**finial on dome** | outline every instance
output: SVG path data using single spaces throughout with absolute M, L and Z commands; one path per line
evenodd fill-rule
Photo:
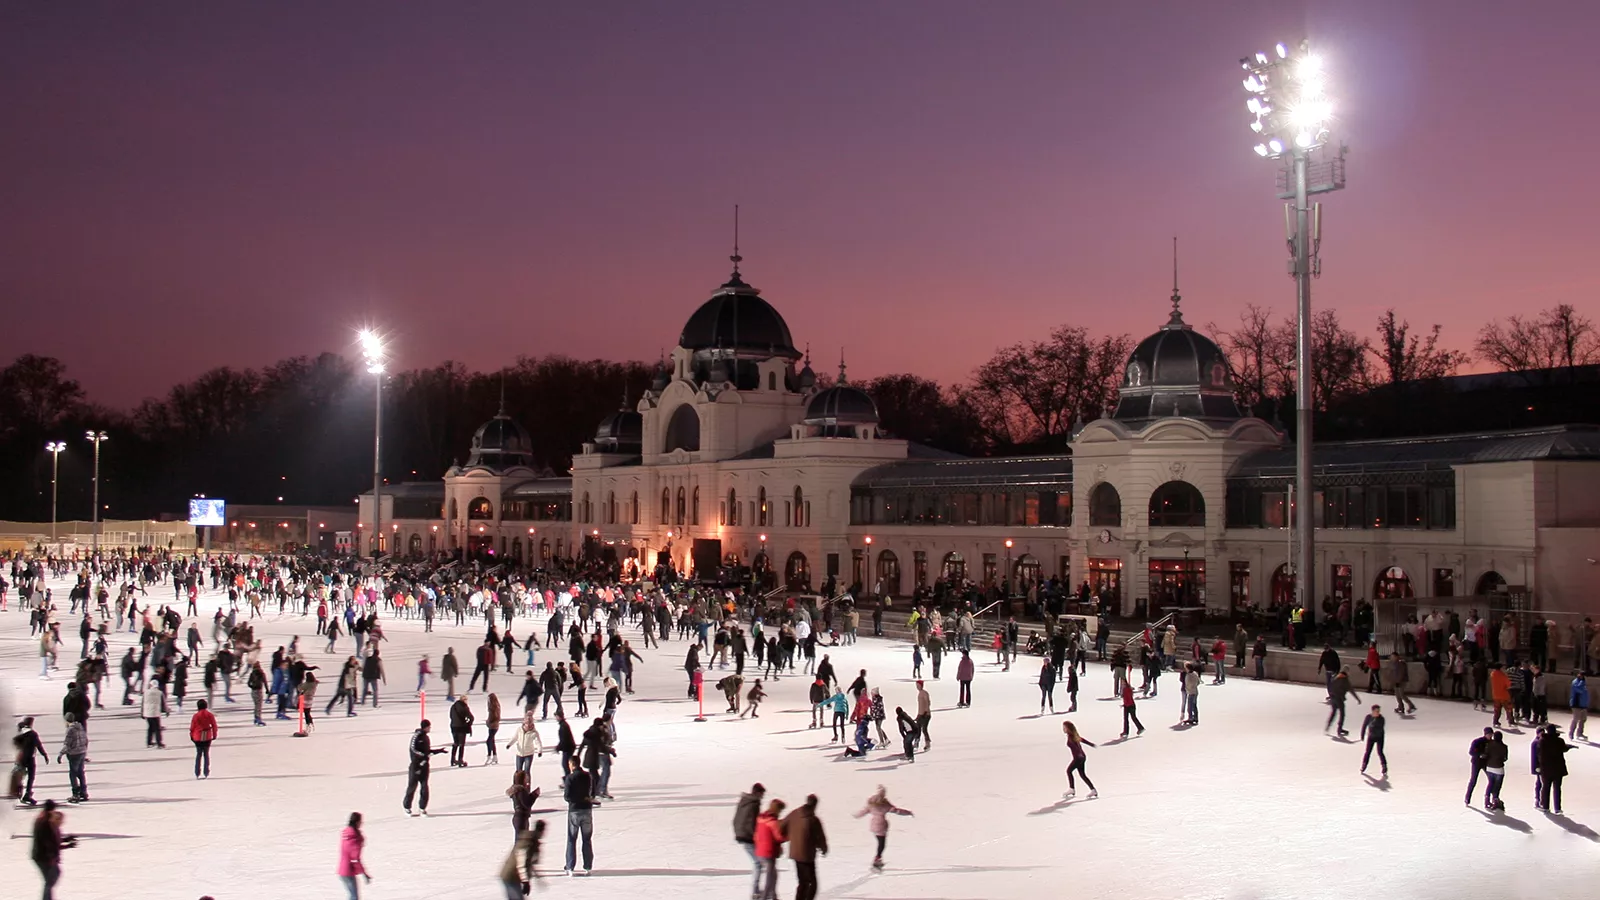
M 1172 311 L 1168 323 L 1168 327 L 1182 327 L 1186 325 L 1182 317 L 1180 306 L 1181 300 L 1178 284 L 1177 236 L 1173 236 L 1173 289 L 1171 297 Z
M 729 259 L 733 264 L 733 268 L 732 272 L 734 279 L 738 279 L 740 272 L 739 265 L 742 261 L 742 257 L 739 252 L 739 246 L 738 242 L 739 234 L 739 205 L 735 204 L 734 211 L 733 252 Z
M 841 346 L 841 354 L 839 367 L 838 384 L 843 385 L 847 384 L 846 366 L 844 350 Z
M 496 417 L 506 417 L 505 396 L 505 384 L 506 378 L 504 370 L 502 370 L 501 377 L 499 403 L 499 408 Z

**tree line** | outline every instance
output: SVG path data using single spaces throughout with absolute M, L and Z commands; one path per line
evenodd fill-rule
M 52 463 L 45 442 L 62 439 L 69 448 L 60 455 L 60 518 L 88 518 L 92 456 L 85 430 L 104 430 L 111 436 L 102 449 L 102 501 L 107 518 L 140 518 L 181 511 L 187 498 L 201 493 L 242 503 L 347 504 L 371 484 L 374 379 L 341 355 L 289 358 L 259 369 L 215 368 L 123 413 L 92 402 L 58 359 L 20 355 L 0 375 L 0 519 L 48 520 Z M 1110 413 L 1133 342 L 1128 334 L 1098 335 L 1083 326 L 1062 325 L 1042 338 L 999 348 L 963 382 L 949 385 L 909 373 L 882 375 L 863 384 L 878 404 L 883 428 L 895 436 L 966 455 L 1061 452 L 1079 424 Z M 603 416 L 638 398 L 654 375 L 651 363 L 528 356 L 497 372 L 472 372 L 457 361 L 400 372 L 385 381 L 383 474 L 387 481 L 434 480 L 465 457 L 474 429 L 502 408 L 529 430 L 536 463 L 560 474 Z M 1312 404 L 1323 436 L 1353 436 L 1402 428 L 1425 434 L 1427 413 L 1444 399 L 1429 388 L 1473 359 L 1441 344 L 1441 326 L 1415 327 L 1388 309 L 1364 337 L 1326 307 L 1315 312 L 1312 328 Z M 1295 405 L 1295 322 L 1252 304 L 1229 326 L 1206 326 L 1229 360 L 1241 408 L 1292 429 Z M 1477 357 L 1499 371 L 1545 374 L 1600 362 L 1600 339 L 1591 320 L 1564 304 L 1539 313 L 1511 316 L 1482 326 L 1474 346 Z

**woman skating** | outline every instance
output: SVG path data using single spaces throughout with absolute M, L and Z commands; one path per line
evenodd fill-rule
M 542 741 L 536 729 L 534 710 L 529 706 L 525 711 L 522 719 L 507 745 L 507 749 L 513 749 L 515 754 L 515 766 L 517 772 L 531 772 L 532 761 L 535 755 L 542 756 Z
M 1056 677 L 1055 665 L 1047 657 L 1042 664 L 1038 680 L 1041 698 L 1040 715 L 1044 715 L 1047 703 L 1050 712 L 1054 714 L 1053 695 Z
M 1092 747 L 1096 745 L 1080 736 L 1074 724 L 1069 721 L 1063 723 L 1063 730 L 1066 736 L 1067 746 L 1073 758 L 1066 771 L 1070 790 L 1065 794 L 1067 799 L 1074 798 L 1075 792 L 1074 770 L 1081 776 L 1089 790 L 1088 799 L 1097 798 L 1097 791 L 1085 771 L 1086 754 L 1083 748 L 1086 745 Z
M 519 835 L 528 828 L 533 806 L 540 794 L 540 789 L 529 787 L 529 772 L 520 769 L 514 772 L 512 785 L 505 791 L 512 804 L 512 820 L 514 835 Z
M 888 814 L 908 816 L 914 815 L 911 811 L 896 807 L 887 799 L 885 786 L 880 785 L 875 793 L 868 797 L 864 807 L 854 815 L 858 818 L 869 816 L 869 829 L 876 839 L 876 853 L 871 865 L 874 870 L 882 870 L 888 828 Z
M 498 758 L 496 740 L 496 735 L 501 719 L 501 706 L 495 693 L 488 694 L 486 720 L 487 738 L 485 744 L 487 752 L 485 765 L 498 765 Z
M 755 855 L 762 868 L 762 888 L 758 900 L 777 900 L 776 892 L 779 860 L 783 844 L 786 839 L 782 822 L 780 817 L 786 805 L 782 800 L 774 799 L 769 804 L 767 809 L 758 816 L 754 835 L 754 847 Z
M 368 884 L 372 880 L 362 861 L 362 854 L 364 847 L 364 837 L 361 831 L 362 817 L 359 812 L 352 812 L 349 818 L 347 827 L 342 830 L 340 841 L 340 857 L 337 873 L 346 889 L 349 900 L 359 900 L 359 891 L 356 879 L 360 875 Z

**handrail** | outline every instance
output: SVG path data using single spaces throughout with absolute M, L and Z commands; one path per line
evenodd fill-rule
M 1142 637 L 1143 630 L 1151 630 L 1153 631 L 1173 622 L 1175 614 L 1170 612 L 1154 623 L 1149 623 L 1142 629 L 1124 641 L 1122 645 L 1124 649 Z
M 997 600 L 979 610 L 972 615 L 975 621 L 988 611 L 998 606 L 1003 601 Z

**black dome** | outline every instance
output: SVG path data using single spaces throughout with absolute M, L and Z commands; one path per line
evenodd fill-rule
M 472 440 L 471 449 L 467 465 L 494 468 L 508 468 L 514 466 L 531 466 L 532 454 L 532 441 L 526 430 L 502 411 L 477 429 Z
M 696 351 L 721 350 L 735 355 L 764 358 L 781 357 L 798 360 L 801 354 L 794 348 L 787 324 L 773 307 L 758 296 L 759 292 L 742 281 L 737 272 L 689 318 L 680 335 L 679 346 Z
M 851 385 L 845 384 L 829 388 L 818 393 L 808 402 L 805 419 L 807 424 L 824 425 L 875 425 L 879 423 L 879 415 L 875 403 L 867 393 Z
M 1183 319 L 1178 307 L 1179 297 L 1174 292 L 1172 313 L 1168 323 L 1138 344 L 1128 359 L 1119 393 L 1120 398 L 1114 414 L 1116 419 L 1145 419 L 1175 416 L 1234 419 L 1240 418 L 1226 355 L 1211 339 L 1195 331 Z
M 604 452 L 638 452 L 642 446 L 642 415 L 635 410 L 623 409 L 610 414 L 598 425 L 593 442 Z

